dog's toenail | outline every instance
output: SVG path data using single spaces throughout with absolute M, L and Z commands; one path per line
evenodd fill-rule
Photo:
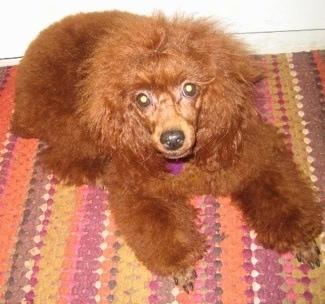
M 194 278 L 197 278 L 198 277 L 196 271 L 194 269 L 192 272 Z
M 320 267 L 321 264 L 319 258 L 316 262 L 316 266 L 319 267 Z
M 190 281 L 189 286 L 191 291 L 195 290 L 194 289 L 194 284 L 191 282 Z
M 175 276 L 174 281 L 174 282 L 177 287 L 178 283 L 178 280 Z
M 183 288 L 186 293 L 189 294 L 189 290 L 187 286 L 185 285 L 183 285 Z
M 299 263 L 300 262 L 301 264 L 302 260 L 302 257 L 300 253 L 299 252 L 296 256 L 296 257 Z
M 315 264 L 313 262 L 309 262 L 309 264 L 311 268 L 311 269 L 315 269 Z
M 315 249 L 316 252 L 319 256 L 321 254 L 321 250 L 320 249 L 316 244 Z

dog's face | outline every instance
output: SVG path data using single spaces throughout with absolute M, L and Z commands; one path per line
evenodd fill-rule
M 192 151 L 195 144 L 196 136 L 197 121 L 201 106 L 200 91 L 199 85 L 189 80 L 186 80 L 177 86 L 162 90 L 149 88 L 141 90 L 135 92 L 134 97 L 135 108 L 147 126 L 150 133 L 151 143 L 155 149 L 164 154 L 165 158 L 174 159 L 183 158 L 189 155 Z
M 160 37 L 149 52 L 140 53 L 132 70 L 129 70 L 129 82 L 124 89 L 127 102 L 129 106 L 128 110 L 135 113 L 144 128 L 148 134 L 150 145 L 167 159 L 180 159 L 191 155 L 196 145 L 197 136 L 197 132 L 204 94 L 212 78 L 210 74 L 202 72 L 202 59 L 200 63 L 184 53 L 186 46 L 181 50 L 177 49 L 174 45 L 166 41 Z
M 162 16 L 157 16 L 151 18 L 133 17 L 137 20 L 124 20 L 118 27 L 111 30 L 97 46 L 93 55 L 84 68 L 87 76 L 83 78 L 80 114 L 88 129 L 94 136 L 96 142 L 112 151 L 124 151 L 138 157 L 140 161 L 148 161 L 156 151 L 169 159 L 181 159 L 192 155 L 197 158 L 218 157 L 223 163 L 232 158 L 240 145 L 242 123 L 252 115 L 250 103 L 251 82 L 255 72 L 243 48 L 225 34 L 215 29 L 213 24 L 203 19 L 197 21 L 180 17 L 171 21 Z

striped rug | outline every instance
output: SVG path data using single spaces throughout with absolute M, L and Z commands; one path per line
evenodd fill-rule
M 108 207 L 109 193 L 95 187 L 66 187 L 57 182 L 53 176 L 45 174 L 40 167 L 37 155 L 42 144 L 35 140 L 25 140 L 14 136 L 8 131 L 13 107 L 13 85 L 17 69 L 13 67 L 0 68 L 0 288 L 0 303 L 21 303 L 58 304 L 68 303 L 83 304 L 99 303 L 138 304 L 216 303 L 231 304 L 261 303 L 272 304 L 308 303 L 325 304 L 325 232 L 318 238 L 322 252 L 322 266 L 312 271 L 307 265 L 300 265 L 290 253 L 283 255 L 261 248 L 255 241 L 255 237 L 242 220 L 240 213 L 230 205 L 228 198 L 196 197 L 192 203 L 201 208 L 202 222 L 202 231 L 208 235 L 209 250 L 205 258 L 197 263 L 197 278 L 194 292 L 187 294 L 175 286 L 172 279 L 159 277 L 145 269 L 135 258 L 133 253 L 120 236 Z M 256 86 L 255 95 L 256 102 L 262 114 L 285 132 L 288 146 L 293 150 L 295 159 L 311 179 L 318 190 L 320 198 L 325 200 L 325 50 L 311 52 L 260 56 L 267 77 Z

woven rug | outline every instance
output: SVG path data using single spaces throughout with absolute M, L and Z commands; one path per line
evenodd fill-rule
M 322 256 L 321 267 L 311 271 L 308 265 L 300 265 L 290 253 L 283 255 L 261 248 L 255 241 L 254 235 L 242 220 L 240 213 L 232 207 L 228 198 L 196 197 L 193 202 L 202 212 L 202 231 L 208 235 L 209 249 L 205 258 L 197 263 L 198 278 L 195 284 L 195 291 L 187 294 L 176 286 L 171 278 L 157 277 L 142 266 L 120 236 L 109 210 L 109 193 L 95 187 L 66 187 L 57 182 L 53 176 L 45 174 L 40 168 L 37 154 L 41 145 L 37 140 L 26 140 L 13 136 L 8 132 L 13 105 L 13 85 L 17 69 L 13 67 L 0 68 L 0 291 L 1 303 L 20 303 L 61 304 L 65 303 L 88 304 L 92 303 L 145 304 L 209 303 L 228 304 L 264 303 L 271 304 L 308 303 L 325 304 L 325 233 L 317 241 L 321 244 Z M 293 150 L 295 159 L 312 180 L 323 202 L 325 198 L 325 51 L 260 56 L 267 77 L 256 86 L 255 99 L 261 113 L 286 133 L 288 146 Z

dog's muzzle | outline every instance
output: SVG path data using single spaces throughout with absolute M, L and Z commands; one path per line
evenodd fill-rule
M 183 146 L 185 138 L 184 132 L 179 130 L 173 130 L 171 131 L 167 131 L 161 134 L 160 141 L 166 150 L 173 151 L 180 149 Z

